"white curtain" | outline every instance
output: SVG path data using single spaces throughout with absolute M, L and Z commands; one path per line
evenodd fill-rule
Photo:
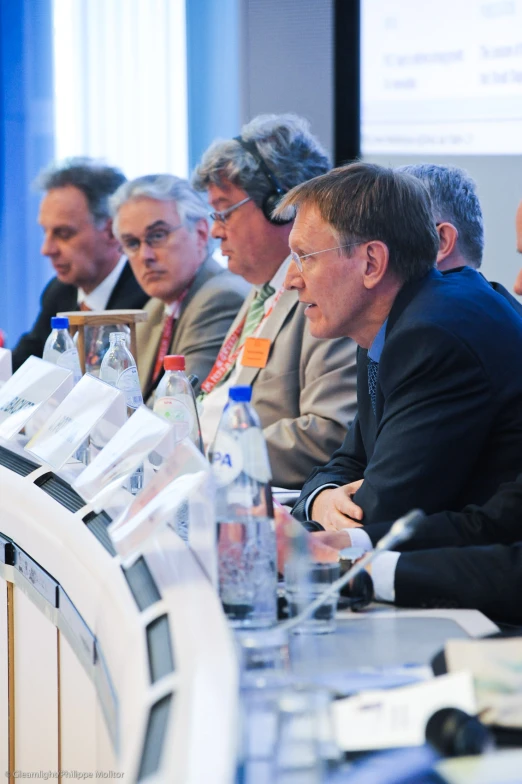
M 87 155 L 104 159 L 109 163 L 120 167 L 129 179 L 147 173 L 167 172 L 186 177 L 188 172 L 186 46 L 185 0 L 53 0 L 56 159 L 74 155 Z

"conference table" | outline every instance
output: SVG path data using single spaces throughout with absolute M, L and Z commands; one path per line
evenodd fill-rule
M 19 442 L 0 442 L 0 769 L 12 783 L 24 773 L 46 773 L 49 778 L 101 778 L 130 781 L 228 784 L 235 781 L 242 713 L 237 645 L 215 593 L 199 560 L 169 526 L 148 543 L 134 565 L 124 569 L 106 529 L 111 521 L 106 511 L 96 512 L 72 488 L 66 473 L 57 473 L 29 458 Z M 449 610 L 412 612 L 372 605 L 366 613 L 339 612 L 336 634 L 314 638 L 313 649 L 323 668 L 334 676 L 371 667 L 426 666 L 448 637 L 480 636 L 494 631 L 496 626 L 478 612 Z M 456 783 L 475 780 L 461 770 L 450 769 L 447 779 Z M 306 638 L 297 634 L 292 644 L 297 650 Z M 296 654 L 296 663 L 307 659 Z

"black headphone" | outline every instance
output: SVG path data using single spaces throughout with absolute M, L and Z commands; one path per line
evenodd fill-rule
M 252 155 L 270 184 L 271 189 L 265 197 L 261 206 L 262 211 L 266 219 L 271 223 L 278 225 L 284 225 L 292 222 L 293 218 L 287 219 L 272 217 L 272 212 L 274 211 L 282 197 L 287 192 L 281 185 L 276 176 L 271 170 L 259 152 L 255 142 L 244 140 L 240 135 L 233 138 L 247 151 Z

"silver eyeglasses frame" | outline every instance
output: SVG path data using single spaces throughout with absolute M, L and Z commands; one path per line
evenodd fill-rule
M 344 245 L 338 246 L 317 251 L 299 256 L 295 251 L 291 251 L 290 255 L 291 259 L 295 264 L 299 272 L 303 273 L 303 260 L 316 255 L 333 250 L 337 250 L 345 248 L 352 247 L 363 244 L 363 241 L 359 241 L 357 242 L 351 243 Z
M 210 219 L 215 222 L 219 222 L 225 224 L 230 214 L 243 205 L 252 200 L 251 197 L 246 197 L 246 198 L 232 205 L 228 208 L 222 211 L 213 211 L 209 213 Z
M 153 249 L 162 248 L 166 246 L 172 234 L 182 228 L 184 224 L 179 224 L 168 228 L 159 228 L 149 231 L 143 238 L 135 237 L 131 238 L 133 243 L 137 242 L 137 246 L 133 244 L 129 245 L 127 241 L 121 239 L 121 245 L 123 250 L 128 257 L 134 257 L 139 253 L 142 245 L 147 245 Z M 159 239 L 154 237 L 154 235 L 160 235 Z

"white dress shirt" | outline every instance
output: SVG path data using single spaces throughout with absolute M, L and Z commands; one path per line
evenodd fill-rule
M 88 294 L 81 288 L 78 288 L 78 294 L 77 301 L 79 307 L 83 302 L 90 310 L 97 311 L 105 310 L 113 290 L 122 272 L 126 262 L 126 257 L 122 256 L 112 271 L 107 276 L 93 291 Z
M 224 408 L 228 400 L 229 388 L 237 383 L 237 379 L 242 368 L 241 364 L 243 353 L 242 349 L 231 372 L 224 382 L 215 386 L 213 390 L 204 397 L 200 404 L 200 422 L 205 452 L 212 443 Z M 274 294 L 267 298 L 264 303 L 264 310 L 265 314 L 271 309 L 278 292 L 282 287 L 290 261 L 290 256 L 283 263 L 270 281 L 270 285 L 274 288 Z M 260 324 L 254 333 L 253 337 L 262 337 L 267 320 L 265 319 Z M 255 287 L 258 291 L 260 287 Z

